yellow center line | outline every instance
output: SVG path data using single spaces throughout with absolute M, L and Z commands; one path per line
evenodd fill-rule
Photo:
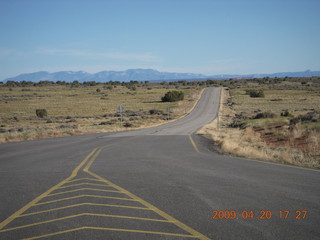
M 92 164 L 95 160 L 102 150 L 101 148 L 99 151 L 97 151 L 91 159 L 84 168 L 83 171 L 87 171 L 91 166 Z
M 197 153 L 202 154 L 202 152 L 200 152 L 198 148 L 191 135 L 189 135 L 189 138 L 193 146 Z
M 47 204 L 57 202 L 73 199 L 85 197 L 97 198 L 114 199 L 121 200 L 132 201 L 136 201 L 135 199 L 127 198 L 111 197 L 107 196 L 91 195 L 79 195 L 77 196 L 76 196 L 65 198 L 49 201 L 46 202 L 42 202 L 34 204 L 34 206 L 44 205 Z
M 95 206 L 108 207 L 125 208 L 141 210 L 144 210 L 151 211 L 151 209 L 143 207 L 130 206 L 126 205 L 122 205 L 106 204 L 88 203 L 82 203 L 78 204 L 70 205 L 67 206 L 55 208 L 50 209 L 46 210 L 29 213 L 20 215 L 19 217 L 22 217 L 34 215 L 43 213 L 56 211 L 69 208 L 84 206 Z
M 195 238 L 194 236 L 190 235 L 181 234 L 164 232 L 147 231 L 131 229 L 121 229 L 113 228 L 93 227 L 89 227 L 85 226 L 85 227 L 76 228 L 58 232 L 48 234 L 34 237 L 28 238 L 28 240 L 32 240 L 46 237 L 55 236 L 61 234 L 83 230 L 93 230 L 112 231 L 127 232 L 140 233 L 149 234 L 164 235 L 182 237 L 191 238 Z
M 90 190 L 91 191 L 95 191 L 108 192 L 121 193 L 120 191 L 114 190 L 106 190 L 102 189 L 88 188 L 82 188 L 78 189 L 67 191 L 55 193 L 49 194 L 48 197 L 53 196 L 69 193 L 73 192 L 84 191 Z

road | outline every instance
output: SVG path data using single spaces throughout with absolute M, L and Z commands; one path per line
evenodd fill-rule
M 210 88 L 205 90 L 197 105 L 191 113 L 183 119 L 154 128 L 116 133 L 106 133 L 3 144 L 0 145 L 0 239 L 176 239 L 212 239 L 216 240 L 243 239 L 320 239 L 320 171 L 227 156 L 211 151 L 206 140 L 199 136 L 193 134 L 198 128 L 212 120 L 216 115 L 219 104 L 219 88 Z

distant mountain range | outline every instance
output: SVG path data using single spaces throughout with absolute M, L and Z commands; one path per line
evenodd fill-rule
M 44 71 L 37 72 L 33 73 L 22 74 L 17 76 L 5 79 L 4 82 L 11 80 L 14 81 L 31 81 L 35 82 L 42 81 L 62 81 L 71 82 L 75 80 L 80 82 L 89 81 L 103 82 L 112 81 L 118 81 L 125 82 L 133 80 L 138 81 L 157 81 L 172 80 L 170 81 L 179 80 L 189 80 L 212 79 L 227 79 L 234 78 L 238 79 L 247 78 L 279 77 L 305 77 L 320 76 L 320 71 L 311 71 L 309 70 L 301 72 L 285 72 L 269 74 L 261 74 L 239 75 L 215 75 L 211 76 L 199 74 L 185 73 L 164 72 L 160 72 L 152 69 L 129 69 L 125 71 L 103 71 L 93 74 L 88 73 L 83 71 L 63 71 L 51 73 Z

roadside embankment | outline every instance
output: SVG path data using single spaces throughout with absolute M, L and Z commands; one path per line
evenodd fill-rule
M 320 168 L 320 145 L 320 136 L 319 131 L 307 127 L 300 119 L 298 123 L 294 124 L 292 119 L 299 119 L 299 117 L 290 116 L 290 118 L 282 118 L 277 120 L 266 118 L 255 122 L 254 116 L 259 114 L 259 111 L 252 112 L 253 117 L 244 117 L 249 112 L 240 112 L 233 106 L 240 103 L 234 101 L 229 89 L 224 88 L 221 93 L 221 101 L 219 115 L 214 121 L 201 128 L 197 133 L 212 139 L 222 152 L 252 159 L 256 159 L 283 163 L 316 168 Z M 316 119 L 312 123 L 319 119 L 319 115 L 309 113 L 308 117 Z M 244 104 L 250 105 L 250 102 Z

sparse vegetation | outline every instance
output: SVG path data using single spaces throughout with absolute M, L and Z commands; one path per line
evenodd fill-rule
M 44 81 L 38 83 L 28 82 L 10 82 L 0 85 L 0 142 L 13 141 L 98 132 L 120 130 L 125 128 L 132 129 L 159 124 L 167 122 L 166 108 L 171 107 L 170 119 L 175 119 L 183 115 L 193 106 L 201 89 L 210 86 L 225 86 L 224 97 L 218 126 L 216 120 L 205 130 L 206 134 L 212 138 L 222 151 L 241 156 L 320 168 L 320 124 L 319 120 L 320 106 L 320 78 L 287 78 L 279 78 L 214 80 L 200 81 L 187 81 L 152 83 L 132 81 L 127 83 L 115 82 L 98 83 L 94 82 L 80 83 L 76 81 L 70 83 L 61 81 L 55 83 Z M 175 91 L 184 93 L 184 99 L 177 102 L 167 102 L 159 101 L 169 92 Z M 51 116 L 42 118 L 35 116 L 35 109 L 45 109 Z M 117 110 L 118 105 L 123 105 L 125 109 L 123 113 L 123 123 L 120 122 L 120 114 Z M 263 92 L 264 97 L 250 97 L 251 89 L 256 93 Z M 134 85 L 135 90 L 131 89 Z
M 320 104 L 320 82 L 318 78 L 294 78 L 276 79 L 271 78 L 267 79 L 255 79 L 245 80 L 236 86 L 227 81 L 224 84 L 228 86 L 228 90 L 224 90 L 224 102 L 220 110 L 219 127 L 215 121 L 203 128 L 200 132 L 213 139 L 218 147 L 221 151 L 239 156 L 310 167 L 320 168 Z M 261 89 L 265 94 L 265 98 L 251 98 L 248 89 L 253 90 Z M 301 82 L 308 82 L 308 84 L 301 84 Z
M 149 112 L 151 115 L 158 114 L 158 115 L 162 115 L 165 113 L 161 110 L 156 109 L 153 109 L 149 110 Z
M 36 109 L 36 116 L 40 118 L 42 118 L 47 117 L 47 113 L 46 109 Z
M 164 102 L 160 101 L 161 97 L 168 91 L 174 91 L 174 85 L 162 85 L 159 83 L 141 83 L 136 81 L 126 82 L 116 82 L 112 81 L 104 83 L 89 82 L 83 83 L 76 81 L 70 83 L 61 81 L 55 82 L 44 81 L 37 83 L 29 82 L 25 81 L 19 82 L 8 81 L 7 83 L 0 85 L 0 142 L 15 141 L 21 141 L 27 139 L 36 139 L 48 137 L 63 136 L 99 132 L 117 131 L 125 128 L 120 121 L 120 115 L 117 109 L 120 104 L 124 107 L 123 118 L 123 122 L 132 124 L 130 129 L 152 126 L 167 122 L 167 116 L 163 114 L 168 106 L 171 110 L 170 119 L 175 119 L 184 115 L 186 111 L 192 108 L 199 95 L 201 88 L 180 85 L 185 97 L 184 101 L 174 102 Z M 36 114 L 37 109 L 46 109 L 47 115 L 44 112 Z M 134 90 L 128 91 L 128 86 L 134 86 Z
M 250 97 L 254 98 L 261 97 L 265 97 L 264 92 L 264 91 L 260 89 L 260 90 L 251 89 L 247 89 L 246 91 L 246 95 L 247 93 Z
M 180 101 L 184 99 L 184 93 L 182 91 L 178 91 L 174 90 L 175 91 L 170 91 L 165 94 L 161 99 L 163 102 L 173 102 Z
M 276 116 L 277 115 L 271 112 L 262 112 L 257 114 L 252 118 L 254 119 L 269 118 L 275 118 Z

